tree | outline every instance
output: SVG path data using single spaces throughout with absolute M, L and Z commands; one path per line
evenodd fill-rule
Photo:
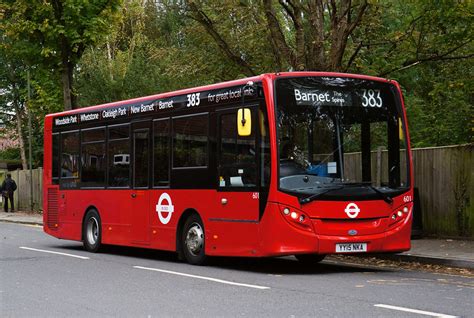
M 23 136 L 22 121 L 25 116 L 24 98 L 21 94 L 21 88 L 24 87 L 22 78 L 18 76 L 21 71 L 22 66 L 18 61 L 13 58 L 9 58 L 8 54 L 4 49 L 0 49 L 1 54 L 0 55 L 0 81 L 2 89 L 0 96 L 0 101 L 3 106 L 0 118 L 8 131 L 16 131 L 16 134 L 8 134 L 8 138 L 18 137 L 19 149 L 19 153 L 22 163 L 23 169 L 27 169 L 27 162 L 25 150 L 25 144 Z
M 163 88 L 164 79 L 161 61 L 156 52 L 156 44 L 149 39 L 155 36 L 160 30 L 158 25 L 153 26 L 157 19 L 150 21 L 147 17 L 148 12 L 147 7 L 152 3 L 139 0 L 125 0 L 121 8 L 120 20 L 113 26 L 111 31 L 101 43 L 85 51 L 78 68 L 77 77 L 79 105 L 84 106 L 119 100 L 156 93 Z
M 269 40 L 278 70 L 323 70 L 341 71 L 347 68 L 343 62 L 349 39 L 353 34 L 354 30 L 362 23 L 364 16 L 370 8 L 367 0 L 355 1 L 329 1 L 315 0 L 311 1 L 291 0 L 280 0 L 276 3 L 272 0 L 263 0 L 262 4 L 250 1 L 232 3 L 236 7 L 240 7 L 251 12 L 264 12 L 261 26 L 253 25 L 257 29 L 262 29 L 262 24 L 268 34 L 263 38 Z M 254 73 L 249 64 L 239 53 L 231 50 L 231 46 L 222 33 L 216 26 L 226 16 L 220 16 L 213 19 L 210 12 L 215 12 L 221 4 L 215 1 L 206 2 L 186 0 L 186 9 L 189 13 L 189 16 L 201 24 L 206 31 L 213 37 L 223 52 L 238 64 L 248 69 L 247 74 Z
M 43 152 L 42 148 L 43 142 L 42 138 L 44 115 L 48 113 L 62 110 L 60 99 L 60 92 L 58 88 L 59 78 L 52 69 L 39 67 L 38 59 L 31 55 L 30 46 L 26 39 L 13 39 L 2 24 L 0 31 L 0 122 L 4 124 L 7 137 L 18 140 L 19 147 L 18 151 L 8 151 L 9 159 L 13 154 L 18 154 L 18 158 L 13 158 L 21 160 L 23 168 L 27 169 L 26 147 L 28 146 L 27 131 L 28 115 L 32 117 L 33 138 L 32 142 L 33 154 L 33 162 L 35 166 L 41 165 Z M 27 106 L 27 76 L 28 70 L 30 74 L 32 94 L 31 102 Z M 26 60 L 28 56 L 32 65 L 28 65 Z M 0 16 L 4 12 L 0 10 Z
M 95 0 L 91 1 L 71 0 L 58 0 L 38 1 L 20 0 L 5 0 L 2 6 L 4 21 L 2 28 L 7 36 L 15 40 L 26 40 L 26 45 L 23 52 L 25 57 L 42 58 L 40 62 L 42 66 L 48 66 L 53 69 L 60 71 L 63 94 L 63 103 L 66 110 L 76 106 L 73 84 L 73 70 L 87 47 L 95 43 L 105 34 L 116 17 L 116 13 L 121 0 Z
M 27 169 L 27 159 L 25 150 L 28 146 L 27 129 L 28 115 L 32 116 L 32 121 L 33 139 L 32 143 L 33 153 L 33 162 L 36 167 L 41 165 L 43 153 L 42 149 L 43 141 L 42 139 L 44 118 L 45 114 L 62 110 L 60 98 L 60 91 L 57 86 L 58 78 L 49 70 L 44 70 L 37 68 L 29 68 L 14 54 L 16 53 L 15 46 L 8 45 L 4 40 L 0 46 L 0 122 L 4 124 L 7 138 L 18 139 L 19 148 L 17 152 L 10 152 L 19 154 L 17 159 L 21 159 L 23 169 Z M 28 68 L 31 76 L 30 84 L 32 92 L 32 97 L 29 105 L 27 105 L 27 74 Z
M 228 59 L 242 68 L 248 76 L 254 73 L 253 62 L 244 57 L 249 55 L 239 50 L 231 40 L 225 21 L 232 21 L 240 13 L 228 14 L 230 10 L 246 12 L 264 12 L 264 23 L 267 36 L 260 39 L 269 39 L 278 70 L 349 71 L 368 64 L 362 60 L 367 55 L 371 58 L 374 52 L 379 58 L 371 74 L 384 76 L 425 62 L 473 58 L 472 49 L 473 34 L 472 27 L 472 5 L 468 2 L 398 2 L 380 3 L 376 1 L 360 0 L 309 0 L 265 0 L 261 3 L 253 1 L 233 1 L 226 5 L 225 13 L 220 15 L 223 4 L 219 1 L 200 1 L 186 0 L 184 8 L 190 18 L 198 22 L 211 37 Z M 252 29 L 261 31 L 262 27 L 254 22 Z M 242 34 L 244 29 L 238 28 L 232 32 Z M 353 63 L 358 60 L 359 67 Z

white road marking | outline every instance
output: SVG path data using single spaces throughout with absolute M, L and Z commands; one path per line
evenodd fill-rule
M 40 228 L 44 227 L 43 226 L 38 224 L 19 224 L 21 225 L 29 227 Z
M 133 266 L 134 268 L 147 270 L 160 272 L 175 275 L 189 277 L 194 278 L 211 281 L 219 283 L 238 286 L 251 288 L 263 290 L 268 289 L 270 289 L 270 287 L 254 285 L 249 284 L 239 283 L 214 278 L 202 276 L 193 275 L 189 274 L 172 271 L 154 268 L 151 268 L 139 266 Z
M 32 248 L 26 247 L 18 247 L 21 249 L 30 250 L 40 252 L 55 254 L 60 255 L 72 257 L 82 259 L 91 259 L 88 257 L 81 256 L 70 254 L 64 253 L 52 251 L 45 250 Z
M 403 307 L 394 306 L 382 304 L 376 304 L 373 306 L 389 309 L 401 311 L 414 313 L 424 315 L 435 317 L 446 318 L 455 318 L 458 316 L 455 316 L 439 313 L 425 311 Z

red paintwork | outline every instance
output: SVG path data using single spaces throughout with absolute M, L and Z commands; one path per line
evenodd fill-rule
M 54 237 L 80 241 L 83 217 L 91 205 L 99 211 L 102 222 L 102 243 L 175 251 L 178 221 L 183 213 L 190 209 L 198 212 L 204 222 L 206 242 L 206 254 L 228 256 L 269 256 L 311 253 L 329 254 L 335 252 L 335 244 L 343 242 L 368 242 L 368 252 L 393 252 L 409 250 L 413 202 L 404 203 L 403 198 L 407 195 L 413 198 L 413 177 L 411 151 L 409 156 L 410 164 L 411 188 L 407 193 L 395 198 L 393 204 L 389 205 L 382 200 L 355 202 L 361 210 L 357 218 L 351 219 L 343 212 L 349 201 L 316 201 L 303 205 L 294 197 L 277 190 L 277 166 L 275 114 L 273 110 L 273 80 L 280 76 L 344 76 L 393 83 L 400 90 L 398 83 L 374 77 L 339 73 L 296 72 L 292 73 L 268 74 L 240 80 L 135 99 L 133 101 L 143 101 L 200 91 L 244 84 L 250 81 L 262 81 L 268 110 L 272 158 L 272 176 L 267 207 L 259 223 L 258 194 L 250 192 L 220 192 L 216 190 L 184 190 L 162 189 L 138 190 L 59 190 L 58 226 L 54 229 L 48 228 L 48 188 L 59 188 L 51 183 L 52 120 L 55 116 L 85 111 L 82 109 L 48 115 L 45 120 L 44 143 L 44 231 Z M 164 191 L 171 196 L 175 211 L 167 225 L 160 223 L 156 209 L 159 197 Z M 284 206 L 309 218 L 306 227 L 301 227 L 282 213 Z M 405 205 L 410 211 L 394 222 L 390 217 Z M 88 108 L 95 109 L 123 105 L 127 100 Z M 349 236 L 348 230 L 358 230 L 357 235 Z M 221 220 L 246 220 L 249 222 L 230 222 Z M 220 203 L 222 198 L 227 198 L 227 204 Z

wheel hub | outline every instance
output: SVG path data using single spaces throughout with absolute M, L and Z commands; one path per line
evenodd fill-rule
M 186 235 L 185 243 L 189 252 L 194 255 L 198 255 L 201 251 L 203 247 L 204 238 L 204 234 L 202 228 L 199 224 L 195 223 L 193 223 L 189 229 Z
M 89 243 L 93 245 L 96 244 L 96 243 L 98 239 L 98 228 L 99 230 L 98 222 L 96 218 L 93 217 L 89 219 L 87 225 L 87 238 Z

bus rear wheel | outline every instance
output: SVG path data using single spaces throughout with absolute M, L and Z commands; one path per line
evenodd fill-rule
M 315 254 L 299 254 L 295 255 L 295 257 L 297 260 L 303 264 L 313 264 L 321 262 L 325 257 L 327 255 Z
M 184 257 L 188 263 L 195 265 L 202 265 L 206 262 L 207 258 L 205 254 L 205 234 L 204 229 L 201 218 L 197 214 L 193 214 L 188 217 L 183 227 L 183 230 L 181 234 L 181 244 Z
M 90 209 L 87 213 L 84 219 L 83 228 L 83 241 L 84 247 L 87 251 L 95 253 L 100 249 L 101 245 L 101 222 L 100 217 L 96 209 Z

